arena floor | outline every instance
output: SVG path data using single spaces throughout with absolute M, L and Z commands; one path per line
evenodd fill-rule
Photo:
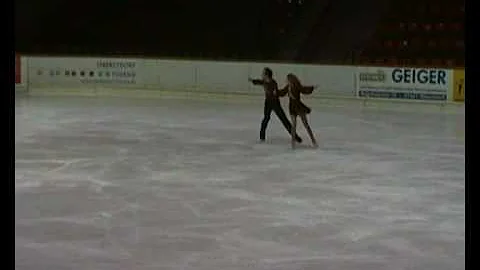
M 301 270 L 448 270 L 465 269 L 465 238 L 464 116 L 444 113 L 394 112 L 375 109 L 354 109 L 312 106 L 311 124 L 318 137 L 320 149 L 312 149 L 304 128 L 299 127 L 305 141 L 295 152 L 290 149 L 288 135 L 274 115 L 269 126 L 267 143 L 261 145 L 257 140 L 262 111 L 262 101 L 250 104 L 215 101 L 148 100 L 130 100 L 115 98 L 16 98 L 15 163 L 16 269 L 55 270 L 144 270 L 235 270 L 240 269 Z

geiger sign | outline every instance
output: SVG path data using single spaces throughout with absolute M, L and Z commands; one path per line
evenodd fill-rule
M 465 99 L 465 71 L 463 70 L 454 70 L 453 90 L 453 97 L 454 101 L 464 101 Z

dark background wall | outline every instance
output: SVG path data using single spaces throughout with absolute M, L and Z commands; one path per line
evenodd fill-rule
M 15 0 L 15 46 L 18 51 L 30 53 L 123 53 L 149 55 L 194 56 L 224 56 L 236 54 L 262 55 L 262 45 L 269 37 L 262 34 L 262 24 L 258 15 L 268 9 L 269 1 L 214 1 L 210 0 L 194 1 L 190 0 L 168 1 L 85 0 L 78 2 L 55 0 Z
M 365 64 L 455 66 L 464 65 L 464 0 L 366 0 L 362 1 L 344 0 L 163 0 L 156 1 L 136 0 L 85 0 L 81 1 L 47 0 L 15 0 L 15 48 L 17 52 L 30 54 L 69 55 L 124 55 L 158 57 L 248 60 L 338 64 Z

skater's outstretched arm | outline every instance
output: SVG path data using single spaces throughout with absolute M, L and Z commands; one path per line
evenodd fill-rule
M 316 87 L 314 86 L 303 86 L 302 88 L 301 86 L 300 92 L 303 94 L 311 94 Z
M 265 81 L 261 79 L 255 79 L 249 78 L 248 80 L 254 84 L 255 85 L 264 85 L 265 83 Z

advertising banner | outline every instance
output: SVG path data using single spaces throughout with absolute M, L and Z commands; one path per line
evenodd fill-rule
M 451 71 L 444 69 L 412 68 L 376 67 L 359 67 L 357 71 L 356 80 L 356 89 L 357 97 L 364 98 L 396 99 L 415 100 L 444 101 L 448 100 L 448 94 L 451 84 Z
M 63 86 L 67 85 L 71 86 L 88 85 L 93 85 L 123 87 L 132 87 L 137 86 L 141 63 L 137 60 L 133 59 L 99 58 L 35 58 L 30 59 L 30 75 L 32 83 L 42 83 Z
M 453 79 L 452 92 L 453 100 L 459 102 L 464 102 L 465 98 L 465 70 L 454 70 L 453 73 Z

